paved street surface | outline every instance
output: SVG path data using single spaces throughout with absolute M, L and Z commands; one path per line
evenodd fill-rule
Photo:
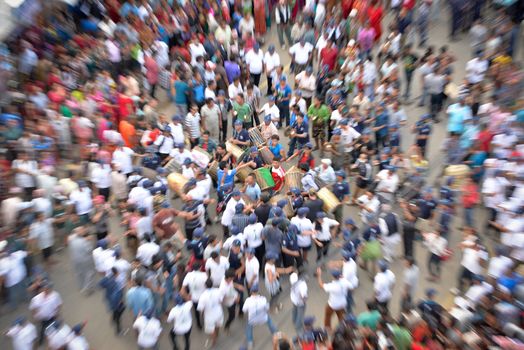
M 56 288 L 64 299 L 63 314 L 66 323 L 73 325 L 84 320 L 88 322 L 84 332 L 92 348 L 97 349 L 123 350 L 136 348 L 135 333 L 131 331 L 122 336 L 116 336 L 110 324 L 110 315 L 105 308 L 102 292 L 98 291 L 88 297 L 79 293 L 67 251 L 63 250 L 57 256 L 58 262 L 53 268 L 51 275 Z M 455 287 L 461 258 L 455 246 L 461 240 L 459 228 L 462 224 L 462 216 L 459 212 L 454 221 L 455 230 L 450 234 L 450 243 L 456 254 L 443 265 L 443 275 L 440 284 L 431 283 L 426 280 L 427 272 L 426 264 L 427 256 L 425 248 L 418 242 L 414 252 L 421 272 L 417 294 L 420 298 L 427 287 L 436 288 L 439 292 L 436 300 L 448 307 L 453 299 L 448 289 Z M 450 51 L 456 56 L 454 82 L 460 82 L 466 62 L 470 54 L 469 44 L 465 35 L 457 42 L 447 42 L 448 26 L 446 18 L 431 24 L 429 43 L 438 49 L 443 44 L 449 45 Z M 319 287 L 313 275 L 315 266 L 311 262 L 308 267 L 309 273 L 309 300 L 307 306 L 306 315 L 316 315 L 318 325 L 323 322 L 324 308 L 328 296 Z M 437 181 L 441 170 L 442 156 L 440 148 L 445 138 L 445 122 L 434 126 L 429 147 L 430 173 L 430 181 Z M 280 300 L 284 305 L 283 311 L 272 317 L 279 330 L 290 336 L 295 336 L 291 321 L 291 305 L 289 301 L 289 286 L 288 277 L 283 277 L 283 292 Z M 245 343 L 244 320 L 236 319 L 232 325 L 230 335 L 220 334 L 216 349 L 236 349 Z M 357 314 L 365 309 L 365 301 L 374 294 L 371 279 L 365 271 L 359 270 L 360 285 L 354 294 Z M 405 107 L 409 118 L 408 127 L 404 127 L 402 146 L 405 151 L 412 142 L 413 136 L 410 132 L 410 127 L 427 110 L 419 108 L 414 103 Z M 392 264 L 392 269 L 398 278 L 393 299 L 390 305 L 393 316 L 398 316 L 402 281 L 403 262 L 398 259 Z M 255 328 L 255 349 L 270 349 L 271 338 L 266 326 Z M 6 329 L 17 315 L 27 313 L 27 305 L 23 305 L 15 312 L 7 313 L 4 308 L 0 310 L 0 329 Z M 192 349 L 203 349 L 206 336 L 194 326 L 192 333 Z M 159 349 L 171 349 L 168 333 L 170 326 L 165 325 Z M 266 38 L 266 44 L 262 49 L 266 50 L 268 42 L 279 44 L 274 26 Z M 118 218 L 114 218 L 111 224 L 112 234 L 120 237 L 122 233 Z M 358 219 L 356 207 L 345 207 L 344 216 Z M 484 211 L 477 209 L 476 214 L 476 224 L 479 228 L 485 221 Z M 132 323 L 130 312 L 126 311 L 123 321 L 124 328 L 130 327 Z M 413 96 L 419 96 L 419 78 L 418 73 L 414 79 Z M 289 55 L 284 50 L 278 49 L 283 63 L 289 66 Z M 3 336 L 0 340 L 0 349 L 10 349 L 10 344 Z M 167 115 L 172 116 L 174 108 L 164 101 L 164 108 Z M 208 232 L 215 232 L 222 236 L 220 225 L 213 225 Z M 332 258 L 339 258 L 338 249 L 332 249 L 331 254 Z M 265 93 L 265 77 L 260 90 Z M 447 17 L 446 13 L 441 13 L 441 17 Z M 487 240 L 488 245 L 492 245 L 492 241 Z M 329 278 L 327 272 L 324 278 Z M 440 118 L 445 120 L 445 115 Z

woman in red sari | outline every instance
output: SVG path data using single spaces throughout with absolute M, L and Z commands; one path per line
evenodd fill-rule
M 382 31 L 382 27 L 381 24 L 383 16 L 383 9 L 380 0 L 372 0 L 370 5 L 367 11 L 368 16 L 370 25 L 375 29 L 376 36 L 375 37 L 375 42 L 378 42 L 380 39 Z
M 255 29 L 255 33 L 259 35 L 262 35 L 266 33 L 266 0 L 253 0 L 254 12 Z

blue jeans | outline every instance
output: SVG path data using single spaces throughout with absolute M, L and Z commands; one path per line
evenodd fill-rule
M 297 334 L 297 335 L 301 335 L 303 331 L 303 324 L 306 306 L 305 305 L 301 306 L 297 306 L 293 305 L 292 312 L 292 321 Z
M 250 325 L 249 322 L 246 327 L 246 335 L 248 343 L 248 344 L 252 344 L 253 342 L 253 331 L 254 325 Z M 272 320 L 268 315 L 268 321 L 267 319 L 266 326 L 267 324 L 269 330 L 272 335 L 277 332 L 277 329 Z
M 18 306 L 18 305 L 21 301 L 25 301 L 26 297 L 26 285 L 25 280 L 22 280 L 22 281 L 10 287 L 6 288 L 8 296 L 9 306 L 11 310 L 15 310 Z
M 473 227 L 473 221 L 474 207 L 470 207 L 472 208 L 464 208 L 464 217 L 465 225 L 469 227 Z

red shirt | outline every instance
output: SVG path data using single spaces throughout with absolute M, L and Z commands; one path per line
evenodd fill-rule
M 466 185 L 463 186 L 462 191 L 463 195 L 462 196 L 463 207 L 466 208 L 471 208 L 476 205 L 479 201 L 479 195 L 477 185 L 473 183 Z
M 133 109 L 133 102 L 131 98 L 124 94 L 119 94 L 118 97 L 118 102 L 119 110 L 120 120 L 124 120 L 125 119 L 132 113 Z
M 336 64 L 336 59 L 338 55 L 338 50 L 336 47 L 332 46 L 331 48 L 326 47 L 322 49 L 320 54 L 322 62 L 322 65 L 328 65 L 330 71 L 334 69 Z
M 311 170 L 313 167 L 314 169 L 315 163 L 314 157 L 311 156 L 306 154 L 307 153 L 303 152 L 299 159 L 298 164 L 308 164 Z
M 410 11 L 414 8 L 415 4 L 415 0 L 404 0 L 402 6 L 408 10 L 410 10 Z
M 480 149 L 485 152 L 489 152 L 491 142 L 493 138 L 493 134 L 487 129 L 486 130 L 480 131 L 477 136 L 478 141 L 480 145 Z

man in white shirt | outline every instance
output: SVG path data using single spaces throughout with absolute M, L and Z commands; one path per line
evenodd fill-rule
M 175 349 L 177 348 L 176 343 L 176 336 L 184 335 L 185 341 L 185 349 L 190 349 L 190 337 L 192 325 L 192 317 L 191 313 L 193 304 L 191 300 L 187 301 L 179 294 L 177 294 L 174 299 L 175 301 L 175 306 L 171 310 L 167 318 L 167 322 L 173 322 L 173 328 L 170 332 L 172 341 Z
M 192 266 L 192 271 L 186 274 L 182 284 L 182 294 L 185 298 L 185 296 L 190 295 L 195 310 L 196 322 L 199 329 L 202 329 L 201 318 L 200 312 L 197 309 L 198 302 L 200 298 L 206 287 L 206 282 L 208 278 L 207 274 L 200 270 L 202 264 L 195 262 Z
M 259 294 L 259 287 L 257 283 L 250 287 L 250 296 L 246 299 L 242 308 L 243 313 L 247 315 L 248 319 L 248 322 L 246 330 L 246 336 L 248 344 L 248 349 L 253 349 L 254 344 L 253 335 L 253 328 L 258 325 L 267 324 L 269 330 L 272 335 L 278 331 L 268 313 L 270 307 L 266 298 Z
M 238 203 L 241 203 L 245 205 L 244 201 L 241 197 L 240 191 L 235 189 L 232 193 L 231 198 L 230 198 L 222 215 L 221 223 L 223 227 L 224 233 L 225 236 L 229 236 L 229 227 L 232 222 L 232 218 L 235 213 L 235 208 Z
M 260 265 L 259 261 L 255 255 L 257 251 L 249 246 L 245 251 L 246 255 L 245 264 L 245 275 L 247 287 L 250 288 L 254 285 L 258 285 L 259 281 L 259 277 Z
M 205 269 L 213 283 L 213 287 L 218 288 L 224 277 L 226 271 L 229 267 L 229 263 L 228 259 L 224 256 L 220 255 L 214 250 L 211 254 L 210 258 L 208 258 L 205 264 Z
M 189 46 L 189 50 L 191 55 L 191 64 L 194 68 L 196 66 L 198 57 L 203 57 L 206 55 L 206 51 L 203 45 L 199 40 L 197 35 L 194 35 L 194 37 Z
M 259 43 L 255 43 L 252 50 L 249 50 L 245 56 L 245 61 L 247 65 L 247 68 L 250 74 L 250 79 L 253 84 L 257 86 L 259 85 L 261 75 L 264 70 L 264 54 L 260 47 Z
M 33 315 L 34 319 L 40 322 L 41 327 L 40 328 L 39 345 L 42 345 L 44 338 L 44 332 L 46 328 L 54 322 L 60 311 L 62 304 L 62 300 L 58 292 L 54 291 L 51 282 L 46 282 L 41 287 L 41 292 L 31 299 L 29 307 Z
M 32 323 L 28 322 L 25 317 L 18 317 L 15 321 L 13 326 L 6 332 L 6 336 L 12 339 L 12 345 L 14 350 L 32 350 L 36 348 L 36 344 L 35 343 L 38 337 L 38 334 L 36 328 Z
M 268 47 L 268 51 L 265 53 L 264 58 L 265 71 L 267 79 L 267 84 L 268 86 L 267 91 L 267 95 L 273 95 L 273 87 L 272 74 L 276 67 L 280 66 L 281 63 L 279 54 L 275 50 L 275 46 L 271 43 Z
M 45 191 L 42 189 L 37 189 L 33 191 L 33 198 L 31 202 L 33 205 L 33 210 L 37 212 L 43 212 L 46 218 L 50 218 L 52 216 L 53 210 L 53 205 L 51 201 L 48 197 L 45 196 Z
M 144 237 L 144 241 L 138 248 L 136 256 L 141 262 L 146 267 L 150 266 L 152 261 L 153 256 L 157 254 L 160 250 L 159 245 L 155 243 L 152 239 L 150 235 L 146 234 Z
M 331 320 L 333 313 L 336 313 L 340 323 L 344 318 L 345 311 L 347 304 L 347 293 L 351 290 L 351 286 L 350 282 L 343 278 L 340 270 L 332 270 L 331 273 L 333 281 L 329 283 L 323 283 L 321 274 L 322 270 L 319 266 L 317 269 L 317 280 L 321 289 L 328 293 L 328 302 L 325 311 L 324 325 L 327 331 L 331 331 Z
M 268 98 L 268 102 L 263 105 L 261 109 L 261 110 L 264 114 L 264 119 L 266 116 L 270 116 L 270 121 L 274 124 L 278 123 L 280 120 L 280 111 L 278 107 L 275 103 L 275 97 L 273 96 L 269 96 Z
M 368 190 L 364 195 L 360 196 L 357 200 L 357 204 L 360 208 L 360 214 L 361 218 L 364 223 L 368 223 L 369 222 L 368 218 L 373 217 L 377 214 L 380 204 L 379 200 L 373 191 Z
M 312 236 L 317 232 L 314 230 L 314 226 L 310 219 L 306 217 L 309 212 L 309 208 L 305 207 L 302 207 L 297 210 L 297 215 L 290 220 L 291 224 L 295 225 L 298 229 L 297 242 L 302 251 L 302 256 L 304 261 L 307 262 L 307 258 L 308 252 L 311 247 L 312 241 Z
M 380 260 L 378 263 L 380 271 L 375 275 L 374 282 L 374 286 L 375 298 L 378 304 L 388 313 L 389 300 L 390 301 L 392 297 L 392 293 L 395 282 L 395 276 L 389 268 L 388 263 L 384 260 Z
M 114 254 L 112 249 L 108 249 L 108 239 L 102 239 L 97 242 L 97 246 L 92 252 L 92 256 L 95 266 L 96 271 L 102 275 L 106 275 L 110 271 L 113 266 L 114 262 Z
M 19 152 L 19 158 L 14 160 L 12 163 L 12 168 L 15 173 L 15 184 L 24 190 L 24 199 L 27 201 L 31 199 L 32 192 L 36 187 L 36 176 L 38 172 L 38 162 L 29 159 L 29 154 L 25 152 Z
M 206 281 L 206 289 L 202 294 L 199 299 L 197 310 L 203 314 L 204 322 L 204 332 L 209 335 L 209 339 L 206 340 L 204 348 L 208 348 L 209 344 L 213 348 L 216 344 L 216 340 L 218 336 L 218 330 L 223 324 L 224 315 L 223 314 L 222 304 L 224 296 L 222 292 L 217 288 L 213 287 L 213 283 L 210 279 Z
M 489 262 L 487 273 L 488 277 L 492 278 L 496 280 L 504 275 L 508 271 L 513 268 L 514 263 L 512 259 L 505 255 L 508 250 L 504 245 L 500 245 L 495 248 L 496 255 L 492 257 Z
M 172 128 L 168 125 L 163 129 L 162 134 L 157 137 L 153 145 L 157 148 L 157 153 L 163 162 L 169 156 L 175 145 L 175 140 L 172 134 Z M 179 127 L 179 132 L 183 133 L 182 128 L 180 123 L 178 123 Z M 176 116 L 179 118 L 181 117 Z
M 292 63 L 294 66 L 294 71 L 299 72 L 303 71 L 306 67 L 306 65 L 310 62 L 312 54 L 314 48 L 310 43 L 306 42 L 304 38 L 302 37 L 299 43 L 297 43 L 290 48 L 289 52 L 292 58 Z
M 103 161 L 100 161 L 100 166 L 94 169 L 92 175 L 92 180 L 96 187 L 99 195 L 103 195 L 106 202 L 109 200 L 111 185 L 111 166 Z
M 153 316 L 153 310 L 144 315 L 140 315 L 134 322 L 133 327 L 137 332 L 137 342 L 139 349 L 158 349 L 158 342 L 160 335 L 162 332 L 162 326 L 159 320 Z
M 290 276 L 290 298 L 292 305 L 292 321 L 296 332 L 299 337 L 302 334 L 303 330 L 304 317 L 308 295 L 308 287 L 306 281 L 300 276 L 296 273 L 292 273 Z
M 4 225 L 9 228 L 13 227 L 16 223 L 18 214 L 18 207 L 21 202 L 22 204 L 22 188 L 18 187 L 11 187 L 9 190 L 9 194 L 8 198 L 3 200 L 1 204 L 1 216 L 3 220 Z
M 313 73 L 313 69 L 310 65 L 307 68 L 295 76 L 295 83 L 301 91 L 302 95 L 306 102 L 307 106 L 311 105 L 311 101 L 314 94 L 316 90 L 316 78 Z
M 47 348 L 50 350 L 59 350 L 63 349 L 67 346 L 70 339 L 71 332 L 71 328 L 66 324 L 59 320 L 55 320 L 51 325 L 47 327 L 45 331 L 45 335 L 47 340 Z
M 133 171 L 133 161 L 132 157 L 136 155 L 134 151 L 128 147 L 124 147 L 124 142 L 122 141 L 117 144 L 117 147 L 113 153 L 112 158 L 112 164 L 118 164 L 123 174 L 128 175 Z
M 464 284 L 465 280 L 469 281 L 471 283 L 476 275 L 480 275 L 482 273 L 484 264 L 488 259 L 488 254 L 475 238 L 475 241 L 467 239 L 461 243 L 460 246 L 462 250 L 462 260 L 461 262 L 462 270 L 459 276 L 458 290 L 463 291 L 465 286 Z
M 320 226 L 320 230 L 316 230 L 316 232 L 313 236 L 316 242 L 317 254 L 316 262 L 317 266 L 324 266 L 332 236 L 332 230 L 338 226 L 339 226 L 339 222 L 330 218 L 328 218 L 325 212 L 322 211 L 317 213 L 317 221 Z
M 321 180 L 327 185 L 331 185 L 335 183 L 336 179 L 335 171 L 331 165 L 331 159 L 327 158 L 323 158 L 325 159 L 321 159 L 321 165 L 315 168 L 315 172 L 317 173 L 317 177 Z
M 374 100 L 374 85 L 378 75 L 376 66 L 371 55 L 370 55 L 364 63 L 364 68 L 362 80 L 364 85 L 364 93 L 370 100 Z
M 4 280 L 3 284 L 7 291 L 8 300 L 11 311 L 15 310 L 20 302 L 26 297 L 26 287 L 23 282 L 27 276 L 27 270 L 25 264 L 25 259 L 28 255 L 26 251 L 22 250 L 18 250 L 7 255 L 0 263 L 0 278 Z
M 49 218 L 46 218 L 44 213 L 38 212 L 35 222 L 33 222 L 29 228 L 29 239 L 35 241 L 39 249 L 41 250 L 45 264 L 50 264 L 50 259 L 53 252 L 54 238 L 53 219 Z
M 228 92 L 229 98 L 233 101 L 234 101 L 236 97 L 244 92 L 243 88 L 240 82 L 240 77 L 238 76 L 236 76 L 233 81 L 228 87 Z
M 387 166 L 376 175 L 376 180 L 378 183 L 376 190 L 377 194 L 384 200 L 390 203 L 393 201 L 395 193 L 398 187 L 399 181 L 398 175 L 396 173 L 396 168 L 393 166 Z
M 171 135 L 174 141 L 173 146 L 173 148 L 175 144 L 185 143 L 185 138 L 182 121 L 182 116 L 175 115 L 172 119 L 172 122 L 168 125 L 170 128 Z
M 70 201 L 75 205 L 76 213 L 79 216 L 82 223 L 85 224 L 90 221 L 89 214 L 91 211 L 93 206 L 91 190 L 87 187 L 87 183 L 81 179 L 78 183 L 79 188 L 71 193 L 69 197 Z
M 475 57 L 468 61 L 466 65 L 466 78 L 470 84 L 474 85 L 479 83 L 484 80 L 485 74 L 487 71 L 489 65 L 488 61 L 484 59 L 477 53 Z

